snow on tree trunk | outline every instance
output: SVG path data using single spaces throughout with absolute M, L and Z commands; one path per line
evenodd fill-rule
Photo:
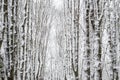
M 119 22 L 120 15 L 120 0 L 0 0 L 0 79 L 3 80 L 120 80 L 120 54 L 119 56 L 120 50 L 120 21 Z

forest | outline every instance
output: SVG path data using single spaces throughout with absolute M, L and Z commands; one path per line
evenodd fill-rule
M 0 80 L 120 80 L 120 0 L 0 0 Z

